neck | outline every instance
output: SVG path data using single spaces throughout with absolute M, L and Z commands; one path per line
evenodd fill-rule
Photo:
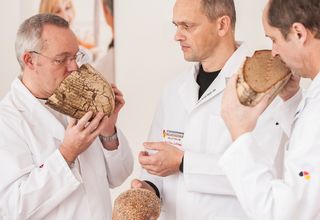
M 309 49 L 305 52 L 303 57 L 302 59 L 302 63 L 305 74 L 304 73 L 305 77 L 310 78 L 313 80 L 317 75 L 320 71 L 320 40 L 317 40 L 312 43 L 313 44 L 308 45 L 309 47 Z
M 26 87 L 32 94 L 35 97 L 41 99 L 47 99 L 51 95 L 45 92 L 45 91 L 41 89 L 41 86 L 37 85 L 37 84 L 32 78 L 31 74 L 26 69 L 22 74 L 22 78 L 21 80 L 22 82 Z
M 203 68 L 206 72 L 212 72 L 216 71 L 221 70 L 227 61 L 232 55 L 237 48 L 236 45 L 234 38 L 230 38 L 229 40 L 219 43 L 213 52 L 211 56 L 208 57 L 208 58 L 201 61 Z

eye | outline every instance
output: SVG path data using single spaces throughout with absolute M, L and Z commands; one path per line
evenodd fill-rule
M 67 58 L 65 57 L 63 58 L 56 58 L 54 61 L 55 63 L 60 65 L 65 63 Z

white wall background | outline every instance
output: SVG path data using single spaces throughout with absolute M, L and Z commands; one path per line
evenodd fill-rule
M 183 61 L 183 57 L 177 43 L 174 42 L 174 27 L 172 23 L 172 8 L 175 0 L 163 1 L 137 0 L 138 1 L 120 0 L 115 0 L 116 32 L 116 78 L 118 86 L 124 93 L 126 101 L 126 105 L 120 115 L 119 121 L 119 125 L 126 134 L 133 150 L 135 158 L 135 170 L 131 177 L 127 180 L 125 184 L 113 192 L 114 196 L 128 188 L 131 179 L 139 176 L 139 166 L 137 160 L 138 153 L 142 148 L 142 143 L 146 139 L 156 105 L 157 100 L 162 90 L 164 84 L 178 73 L 188 68 L 189 64 Z M 1 58 L 0 97 L 2 97 L 9 87 L 11 81 L 19 72 L 19 68 L 14 53 L 14 44 L 15 34 L 19 24 L 24 19 L 37 12 L 38 8 L 38 1 L 30 0 L 11 0 L 6 2 L 6 8 L 0 15 L 0 27 L 2 31 L 0 44 L 1 52 Z M 267 0 L 235 0 L 238 18 L 236 30 L 236 35 L 238 40 L 247 41 L 254 47 L 259 48 L 269 48 L 271 42 L 265 38 L 261 24 L 261 19 L 262 9 Z

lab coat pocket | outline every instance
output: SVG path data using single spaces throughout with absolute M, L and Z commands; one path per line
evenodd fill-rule
M 230 134 L 221 116 L 217 115 L 210 115 L 207 124 L 206 147 L 206 151 L 209 153 L 221 155 L 230 145 L 232 142 Z

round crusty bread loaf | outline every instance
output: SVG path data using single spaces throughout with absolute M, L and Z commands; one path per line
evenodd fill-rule
M 266 93 L 270 94 L 269 104 L 273 100 L 290 78 L 291 74 L 290 70 L 282 61 L 279 56 L 273 57 L 270 50 L 260 50 L 256 51 L 252 57 L 247 57 L 244 63 L 241 67 L 238 72 L 237 89 L 238 96 L 240 101 L 243 105 L 250 106 L 254 106 L 260 102 L 263 97 Z
M 84 64 L 77 70 L 73 72 L 63 80 L 59 86 L 54 92 L 47 100 L 46 104 L 57 111 L 70 116 L 74 118 L 79 119 L 86 113 L 89 111 L 93 111 L 94 115 L 98 112 L 102 112 L 109 117 L 113 113 L 115 106 L 115 96 L 113 92 L 112 88 L 104 77 L 89 64 Z
M 124 192 L 119 195 L 116 199 L 114 203 L 113 213 L 112 220 L 155 220 L 159 217 L 160 213 L 161 205 L 160 199 L 156 195 L 156 194 L 150 191 L 145 189 L 138 188 L 136 189 L 131 189 Z

